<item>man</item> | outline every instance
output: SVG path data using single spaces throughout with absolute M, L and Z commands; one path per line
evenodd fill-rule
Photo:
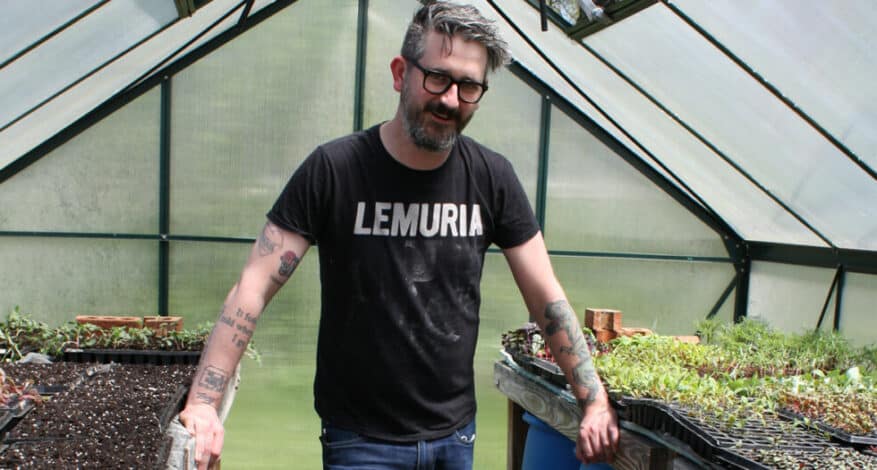
M 540 325 L 584 412 L 575 451 L 583 462 L 611 461 L 618 442 L 617 420 L 593 366 L 575 314 L 553 272 L 540 230 L 524 193 L 507 160 L 461 134 L 487 88 L 487 75 L 508 61 L 507 47 L 491 24 L 472 7 L 432 1 L 415 13 L 400 54 L 390 62 L 394 89 L 400 93 L 400 102 L 393 120 L 318 147 L 296 171 L 268 215 L 268 221 L 253 248 L 238 283 L 231 289 L 205 351 L 181 419 L 196 441 L 196 459 L 202 469 L 220 453 L 224 433 L 216 411 L 229 376 L 236 367 L 264 307 L 291 275 L 311 244 L 319 244 L 322 299 L 314 405 L 321 418 L 324 468 L 432 468 L 467 469 L 472 467 L 475 406 L 473 366 L 480 300 L 479 286 L 485 252 L 491 243 L 501 247 L 531 315 Z

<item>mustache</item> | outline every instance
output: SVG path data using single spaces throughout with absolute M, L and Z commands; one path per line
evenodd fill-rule
M 425 107 L 426 111 L 435 113 L 449 118 L 458 121 L 460 120 L 460 111 L 459 107 L 455 108 L 451 108 L 445 105 L 439 101 L 429 102 Z

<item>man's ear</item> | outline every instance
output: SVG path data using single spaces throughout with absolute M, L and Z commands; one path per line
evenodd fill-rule
M 393 86 L 396 92 L 401 92 L 404 78 L 405 71 L 407 66 L 405 59 L 400 56 L 395 56 L 390 63 L 390 67 L 393 78 Z

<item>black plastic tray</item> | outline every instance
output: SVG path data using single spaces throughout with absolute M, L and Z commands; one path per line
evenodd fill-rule
M 872 446 L 877 445 L 877 433 L 873 433 L 866 435 L 858 435 L 847 432 L 829 425 L 816 419 L 808 418 L 801 414 L 785 409 L 780 409 L 777 414 L 787 419 L 794 421 L 805 421 L 820 431 L 829 434 L 835 439 L 848 445 L 863 446 Z M 805 423 L 801 426 L 807 426 Z
M 510 354 L 515 363 L 529 372 L 547 381 L 552 384 L 561 388 L 565 388 L 568 384 L 565 376 L 561 368 L 555 363 L 550 361 L 520 353 L 519 351 L 511 351 Z
M 732 468 L 761 470 L 770 468 L 744 455 L 745 451 L 770 448 L 799 452 L 819 452 L 832 445 L 828 440 L 799 428 L 788 428 L 788 424 L 777 417 L 766 416 L 764 423 L 745 424 L 739 427 L 730 427 L 717 423 L 709 423 L 689 415 L 685 409 L 656 400 L 624 398 L 619 413 L 623 418 L 646 428 L 666 432 L 686 444 L 704 458 Z
M 146 364 L 162 365 L 179 364 L 199 364 L 201 351 L 170 351 L 134 350 L 69 349 L 62 353 L 60 360 L 70 362 L 87 363 L 94 362 L 101 363 Z

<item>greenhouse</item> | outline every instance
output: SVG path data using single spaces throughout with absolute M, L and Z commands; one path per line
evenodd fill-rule
M 735 325 L 766 325 L 769 337 L 841 338 L 850 352 L 817 373 L 839 366 L 864 403 L 877 404 L 877 187 L 877 4 L 869 0 L 762 2 L 683 0 L 466 0 L 496 25 L 510 48 L 512 62 L 489 77 L 489 88 L 464 133 L 506 157 L 512 164 L 544 236 L 553 269 L 583 327 L 589 313 L 618 312 L 617 324 L 649 332 L 644 336 L 718 338 Z M 319 145 L 392 119 L 400 102 L 390 69 L 413 13 L 422 5 L 416 0 L 34 0 L 8 3 L 0 23 L 0 318 L 59 327 L 79 316 L 180 317 L 186 329 L 212 326 L 289 177 Z M 320 419 L 314 409 L 314 375 L 321 306 L 321 272 L 317 244 L 261 315 L 225 424 L 224 468 L 321 468 Z M 513 331 L 535 351 L 528 311 L 500 246 L 488 248 L 482 274 L 474 369 L 478 414 L 474 469 L 512 469 L 522 454 L 511 431 L 523 406 L 502 383 L 497 364 L 509 360 Z M 684 468 L 776 468 L 762 454 L 716 460 L 690 442 L 661 439 L 659 430 L 623 427 L 622 444 L 637 432 L 687 458 Z M 841 450 L 852 449 L 877 466 L 877 409 L 869 408 L 873 427 Z M 508 369 L 563 397 L 564 387 L 521 365 Z M 808 366 L 788 364 L 806 378 L 816 373 L 819 352 Z M 734 397 L 758 400 L 758 392 L 735 388 Z M 4 329 L 4 360 L 16 344 Z M 608 358 L 595 364 L 608 374 L 618 365 Z M 617 351 L 642 337 L 616 339 Z

